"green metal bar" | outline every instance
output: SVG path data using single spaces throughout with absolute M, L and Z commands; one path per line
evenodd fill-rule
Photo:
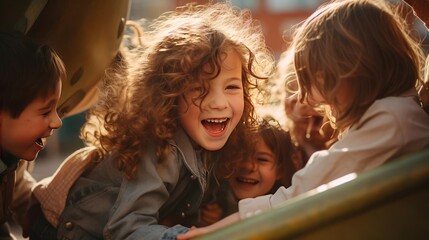
M 297 197 L 274 209 L 206 235 L 196 239 L 295 239 L 299 238 L 306 239 L 340 239 L 338 234 L 349 235 L 348 239 L 373 238 L 390 236 L 395 238 L 402 237 L 401 234 L 429 239 L 429 210 L 429 194 L 429 149 L 411 155 L 403 157 L 380 167 L 364 173 L 353 180 L 318 193 L 312 191 Z

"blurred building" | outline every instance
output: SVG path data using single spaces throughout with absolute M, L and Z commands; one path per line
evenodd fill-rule
M 317 7 L 328 0 L 230 0 L 232 4 L 242 9 L 247 9 L 251 10 L 253 17 L 261 22 L 266 39 L 267 44 L 274 53 L 276 57 L 287 48 L 287 44 L 291 39 L 294 27 L 305 19 L 315 11 Z M 173 10 L 176 6 L 180 6 L 192 2 L 203 4 L 209 2 L 209 0 L 159 0 L 155 1 L 149 0 L 133 0 L 131 8 L 130 19 L 137 19 L 142 18 L 151 19 L 155 18 L 165 11 Z M 407 18 L 413 31 L 421 41 L 424 48 L 429 49 L 428 33 L 426 27 L 408 10 L 404 10 L 404 14 Z M 389 0 L 393 2 L 399 2 L 402 0 Z
M 253 17 L 261 22 L 266 39 L 267 44 L 275 54 L 277 56 L 286 49 L 286 43 L 290 38 L 292 27 L 302 21 L 307 17 L 321 4 L 326 0 L 232 0 L 231 3 L 236 6 L 242 9 L 247 9 L 251 10 Z M 153 19 L 160 15 L 162 12 L 173 10 L 176 6 L 180 6 L 188 3 L 195 2 L 201 4 L 209 2 L 208 0 L 159 0 L 155 1 L 147 0 L 133 0 L 130 15 L 130 19 L 135 20 L 141 18 Z

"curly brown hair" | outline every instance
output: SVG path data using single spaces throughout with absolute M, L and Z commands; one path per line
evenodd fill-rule
M 138 164 L 149 145 L 155 146 L 158 161 L 162 161 L 171 151 L 168 141 L 172 139 L 179 126 L 178 100 L 193 84 L 198 83 L 204 87 L 201 98 L 207 94 L 208 81 L 220 73 L 222 56 L 227 50 L 232 49 L 237 52 L 242 63 L 242 75 L 244 91 L 244 110 L 241 120 L 225 145 L 236 145 L 240 136 L 247 134 L 256 124 L 253 101 L 263 87 L 263 83 L 272 70 L 274 61 L 272 55 L 266 46 L 260 26 L 252 19 L 249 12 L 240 10 L 226 3 L 199 5 L 189 4 L 170 12 L 166 12 L 152 22 L 144 32 L 142 38 L 144 44 L 131 49 L 125 57 L 118 60 L 116 67 L 117 71 L 110 75 L 97 105 L 91 109 L 87 122 L 82 130 L 82 136 L 87 143 L 98 148 L 102 156 L 114 152 L 118 155 L 115 160 L 117 168 L 125 173 L 129 179 L 133 178 Z M 210 65 L 211 72 L 203 72 L 204 65 Z

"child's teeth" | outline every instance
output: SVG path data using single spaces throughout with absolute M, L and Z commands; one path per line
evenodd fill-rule
M 226 121 L 228 119 L 208 119 L 207 122 L 217 123 L 221 123 Z

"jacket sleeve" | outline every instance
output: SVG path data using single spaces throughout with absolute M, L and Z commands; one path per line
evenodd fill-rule
M 104 229 L 104 238 L 109 239 L 161 239 L 163 235 L 176 235 L 187 228 L 180 226 L 173 228 L 168 228 L 158 223 L 159 219 L 159 211 L 162 206 L 168 199 L 170 195 L 169 193 L 176 185 L 179 178 L 180 170 L 183 164 L 178 159 L 176 150 L 170 156 L 161 163 L 157 162 L 154 152 L 149 152 L 141 162 L 138 169 L 137 178 L 129 181 L 125 179 L 122 183 L 119 195 L 111 211 L 109 220 Z

